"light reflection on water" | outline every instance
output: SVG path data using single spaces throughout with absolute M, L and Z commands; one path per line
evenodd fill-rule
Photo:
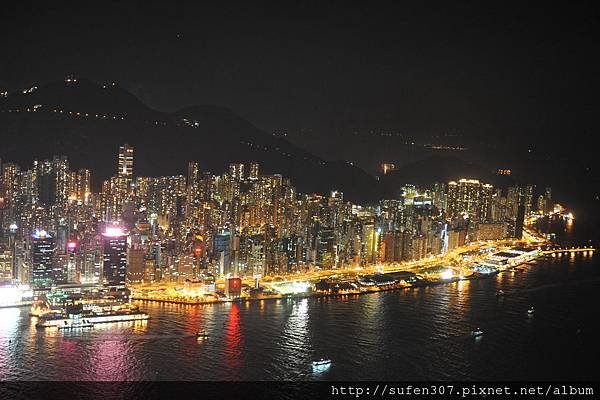
M 25 309 L 0 309 L 0 379 L 127 380 L 232 380 L 361 379 L 390 380 L 431 379 L 599 379 L 597 370 L 581 367 L 600 354 L 595 338 L 599 332 L 595 327 L 598 316 L 597 292 L 600 287 L 598 256 L 581 254 L 542 259 L 535 265 L 524 265 L 522 271 L 471 281 L 462 281 L 440 286 L 357 296 L 236 303 L 194 306 L 145 303 L 139 305 L 153 317 L 149 321 L 98 325 L 94 329 L 77 331 L 39 330 Z M 322 357 L 332 358 L 333 362 L 329 370 L 316 374 L 311 369 L 311 362 Z M 477 326 L 486 333 L 477 342 L 469 334 Z M 199 342 L 194 335 L 199 330 L 206 330 L 210 338 Z M 535 316 L 528 317 L 526 310 L 535 305 Z M 501 288 L 507 295 L 498 297 L 494 294 Z M 577 328 L 585 333 L 576 336 Z

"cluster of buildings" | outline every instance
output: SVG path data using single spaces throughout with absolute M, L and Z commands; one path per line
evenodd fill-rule
M 102 183 L 100 192 L 93 192 L 90 170 L 71 171 L 67 157 L 57 156 L 50 160 L 36 161 L 27 171 L 12 163 L 1 163 L 0 186 L 0 281 L 14 281 L 45 287 L 75 283 L 101 285 L 109 291 L 123 290 L 126 284 L 165 282 L 210 281 L 220 277 L 258 277 L 320 269 L 351 268 L 385 262 L 402 262 L 444 253 L 471 241 L 521 236 L 525 216 L 532 212 L 533 185 L 513 186 L 506 191 L 472 179 L 435 184 L 427 188 L 405 185 L 399 198 L 383 200 L 373 206 L 348 203 L 340 191 L 323 194 L 299 194 L 290 180 L 280 175 L 263 174 L 258 163 L 230 165 L 227 172 L 217 175 L 202 170 L 199 163 L 190 161 L 187 175 L 144 177 L 134 175 L 135 155 L 133 146 L 122 145 L 115 162 L 115 175 Z M 547 189 L 537 200 L 537 207 L 546 210 L 551 205 L 551 191 Z

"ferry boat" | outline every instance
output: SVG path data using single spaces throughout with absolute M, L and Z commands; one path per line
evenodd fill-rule
M 196 334 L 197 339 L 200 340 L 204 340 L 208 339 L 208 334 L 204 331 L 198 331 Z
M 73 321 L 69 323 L 65 321 L 63 326 L 60 325 L 56 327 L 59 329 L 64 330 L 74 329 L 85 328 L 93 328 L 94 324 L 89 322 L 86 320 L 81 320 L 77 321 Z
M 534 314 L 535 311 L 533 306 L 529 308 L 527 312 L 530 316 Z
M 483 332 L 484 333 L 480 328 L 478 328 L 471 332 L 471 336 L 477 338 L 483 336 Z
M 42 328 L 47 328 L 51 327 L 62 328 L 74 324 L 83 320 L 90 324 L 133 321 L 149 320 L 149 315 L 140 311 L 138 307 L 125 303 L 117 306 L 112 305 L 108 307 L 104 307 L 98 306 L 94 307 L 84 308 L 82 304 L 65 308 L 59 314 L 55 311 L 39 314 L 39 320 L 35 327 Z
M 321 369 L 328 368 L 332 363 L 333 362 L 329 359 L 320 358 L 322 359 L 315 361 L 312 362 L 312 367 L 315 369 Z

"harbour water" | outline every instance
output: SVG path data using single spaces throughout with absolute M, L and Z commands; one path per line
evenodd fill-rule
M 356 296 L 299 299 L 189 306 L 141 302 L 140 307 L 152 316 L 149 321 L 99 325 L 89 330 L 62 331 L 37 329 L 26 308 L 0 308 L 0 380 L 600 380 L 600 370 L 594 366 L 600 354 L 599 329 L 600 258 L 596 252 L 542 258 L 531 264 L 524 264 L 518 270 L 471 281 L 461 281 L 445 285 Z M 332 367 L 317 373 L 312 371 L 311 362 L 322 357 L 333 359 Z M 469 333 L 479 326 L 485 333 L 476 340 Z M 194 335 L 198 330 L 207 331 L 208 339 L 199 341 Z M 535 306 L 535 313 L 529 317 L 527 310 Z M 505 296 L 495 296 L 500 289 L 505 292 Z

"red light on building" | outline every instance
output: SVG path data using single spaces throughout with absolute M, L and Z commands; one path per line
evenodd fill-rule
M 241 292 L 242 282 L 241 278 L 235 277 L 237 278 L 229 278 L 226 280 L 225 289 L 225 295 L 228 297 L 239 297 L 241 296 Z
M 77 247 L 77 243 L 74 241 L 69 241 L 67 244 L 67 249 L 71 252 L 75 252 L 75 251 Z

